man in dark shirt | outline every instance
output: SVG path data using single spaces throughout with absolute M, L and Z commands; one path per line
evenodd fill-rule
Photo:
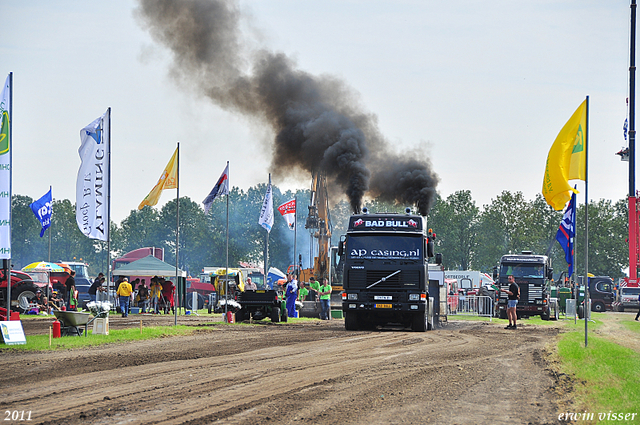
M 97 291 L 102 290 L 102 285 L 105 279 L 104 278 L 104 274 L 100 272 L 90 287 L 88 291 L 91 301 L 96 301 L 97 295 Z
M 70 301 L 71 287 L 75 288 L 75 271 L 71 270 L 70 275 L 67 279 L 65 283 L 66 288 L 65 295 L 65 300 L 67 304 L 67 308 L 70 308 Z
M 508 315 L 509 325 L 504 329 L 517 329 L 516 321 L 517 319 L 516 307 L 518 302 L 519 296 L 519 287 L 516 283 L 513 275 L 508 275 L 507 280 L 508 278 L 509 288 L 508 290 L 500 289 L 500 291 L 508 294 L 507 317 Z

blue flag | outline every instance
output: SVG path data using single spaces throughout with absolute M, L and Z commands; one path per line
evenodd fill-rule
M 43 237 L 45 230 L 50 227 L 52 212 L 52 200 L 51 187 L 48 192 L 39 199 L 30 204 L 30 207 L 37 219 L 41 222 L 42 228 L 40 233 L 40 237 Z
M 576 222 L 576 195 L 573 193 L 571 200 L 565 212 L 556 235 L 556 239 L 562 247 L 565 253 L 565 259 L 568 265 L 568 275 L 571 276 L 573 272 L 574 242 Z

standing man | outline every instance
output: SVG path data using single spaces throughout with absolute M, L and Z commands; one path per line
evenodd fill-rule
M 640 293 L 638 296 L 638 313 L 636 315 L 635 319 L 637 322 L 640 316 Z
M 516 322 L 517 318 L 516 307 L 518 302 L 519 296 L 519 287 L 516 283 L 513 275 L 508 275 L 507 279 L 508 279 L 509 286 L 509 290 L 500 289 L 500 292 L 504 292 L 508 294 L 507 317 L 508 315 L 509 325 L 504 329 L 517 329 L 517 325 Z
M 322 285 L 320 286 L 319 291 L 321 306 L 322 308 L 321 319 L 326 320 L 330 320 L 330 300 L 332 288 L 329 284 L 327 279 L 325 278 Z
M 157 314 L 159 313 L 159 301 L 161 294 L 162 290 L 162 286 L 159 284 L 157 276 L 154 276 L 151 280 L 150 294 L 151 300 L 151 308 L 153 309 L 152 313 Z
M 96 301 L 97 295 L 97 291 L 102 289 L 102 284 L 104 281 L 104 275 L 101 271 L 98 275 L 90 287 L 88 291 L 91 301 Z
M 72 288 L 76 289 L 75 288 L 75 276 L 76 272 L 74 270 L 70 270 L 70 275 L 67 279 L 65 283 L 66 289 L 65 297 L 65 301 L 67 305 L 67 308 L 70 308 L 71 304 L 71 300 Z
M 298 317 L 295 303 L 297 298 L 297 292 L 298 288 L 297 285 L 297 281 L 292 274 L 288 274 L 287 277 L 288 283 L 285 290 L 286 300 L 286 305 L 287 309 L 288 317 L 294 318 Z
M 122 281 L 118 287 L 117 292 L 116 292 L 119 297 L 121 311 L 122 313 L 122 317 L 128 317 L 129 304 L 133 290 L 131 285 L 128 281 L 128 278 L 124 277 Z

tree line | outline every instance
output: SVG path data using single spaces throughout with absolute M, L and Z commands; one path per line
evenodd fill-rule
M 427 217 L 428 225 L 436 234 L 436 252 L 442 253 L 445 270 L 479 270 L 490 273 L 502 255 L 527 250 L 540 254 L 550 253 L 556 278 L 567 268 L 563 252 L 555 238 L 563 212 L 553 210 L 539 194 L 532 200 L 526 200 L 522 193 L 505 191 L 480 208 L 473 199 L 470 191 L 462 190 L 443 198 L 438 196 Z M 34 261 L 83 261 L 89 264 L 92 275 L 107 270 L 107 243 L 86 238 L 76 226 L 75 207 L 69 200 L 54 200 L 51 233 L 51 254 L 49 258 L 49 234 L 39 237 L 41 226 L 29 207 L 33 198 L 15 194 L 12 198 L 12 263 L 14 268 L 20 268 Z M 226 262 L 226 243 L 227 198 L 223 197 L 215 201 L 208 215 L 204 214 L 203 206 L 186 197 L 180 197 L 179 266 L 196 277 L 205 266 L 224 266 Z M 622 199 L 614 203 L 607 199 L 589 204 L 589 273 L 617 278 L 624 276 L 622 270 L 628 266 L 628 243 L 627 199 Z M 151 246 L 165 248 L 165 262 L 175 264 L 176 199 L 159 208 L 145 206 L 142 210 L 134 210 L 120 223 L 110 222 L 112 259 L 137 248 Z M 228 196 L 229 212 L 229 267 L 237 266 L 241 262 L 262 265 L 266 243 L 266 231 L 257 223 L 267 185 L 261 184 L 244 191 L 234 187 Z M 274 208 L 295 196 L 297 200 L 297 250 L 294 261 L 294 232 L 289 230 L 283 218 L 275 211 L 275 222 L 268 239 L 269 265 L 284 270 L 301 256 L 303 267 L 309 267 L 317 251 L 305 226 L 310 190 L 283 193 L 273 185 Z M 331 205 L 332 244 L 337 244 L 341 235 L 345 234 L 352 208 L 346 200 Z M 584 274 L 584 204 L 579 204 L 577 210 L 576 269 L 579 274 Z M 371 212 L 403 212 L 406 206 L 390 204 L 377 199 L 364 202 Z

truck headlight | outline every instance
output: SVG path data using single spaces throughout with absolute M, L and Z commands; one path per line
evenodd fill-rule
M 420 298 L 420 294 L 409 294 L 409 300 L 412 301 L 418 301 Z
M 350 300 L 357 300 L 358 298 L 358 294 L 356 293 L 348 293 L 347 295 L 347 299 Z

